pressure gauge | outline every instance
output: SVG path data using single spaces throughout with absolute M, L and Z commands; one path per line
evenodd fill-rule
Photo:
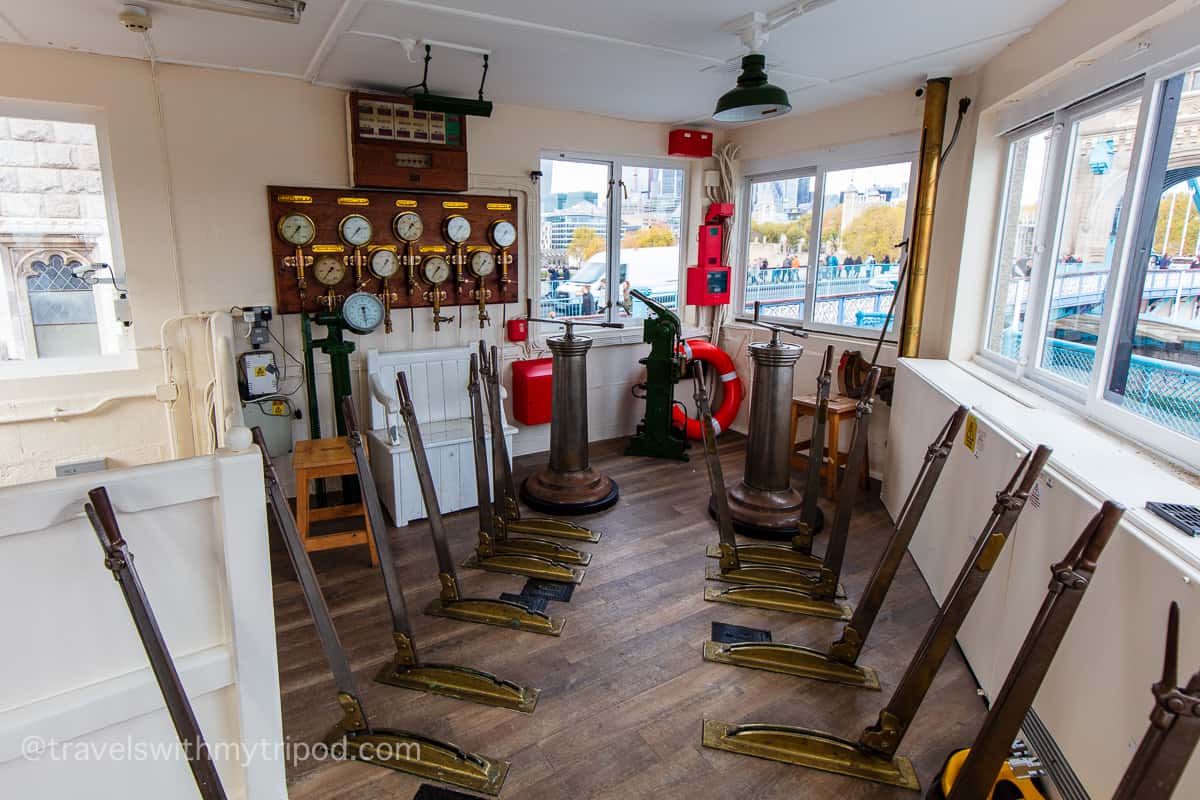
M 383 322 L 385 315 L 385 309 L 382 301 L 374 295 L 366 292 L 354 292 L 345 299 L 340 311 L 343 322 L 352 330 L 360 334 L 365 334 L 371 332 Z
M 326 286 L 334 286 L 342 282 L 346 274 L 346 267 L 341 258 L 330 254 L 326 254 L 318 257 L 313 265 L 313 273 L 318 282 Z
M 371 222 L 365 217 L 360 214 L 351 214 L 342 219 L 339 224 L 339 235 L 345 243 L 353 247 L 362 247 L 371 241 L 373 230 Z
M 315 225 L 310 217 L 302 213 L 294 212 L 282 216 L 277 223 L 277 233 L 283 241 L 295 247 L 303 247 L 311 243 L 315 236 Z
M 443 228 L 446 239 L 455 244 L 462 244 L 470 237 L 471 231 L 471 226 L 468 220 L 460 215 L 450 215 L 444 221 Z
M 479 250 L 471 254 L 469 265 L 471 272 L 476 276 L 481 279 L 486 277 L 494 272 L 496 265 L 495 258 L 490 251 L 484 250 Z
M 497 220 L 491 224 L 489 231 L 489 237 L 494 245 L 499 248 L 504 249 L 511 247 L 516 241 L 517 233 L 516 228 L 511 222 L 504 220 Z
M 391 277 L 397 272 L 399 264 L 396 253 L 391 250 L 385 249 L 381 249 L 373 252 L 370 257 L 369 262 L 369 267 L 372 273 L 377 277 L 381 279 L 386 279 Z
M 393 229 L 397 238 L 405 242 L 414 242 L 420 239 L 423 234 L 423 222 L 418 213 L 409 211 L 398 214 L 393 221 Z
M 427 282 L 435 286 L 445 282 L 450 276 L 450 267 L 447 261 L 443 256 L 428 256 L 422 263 L 422 275 Z

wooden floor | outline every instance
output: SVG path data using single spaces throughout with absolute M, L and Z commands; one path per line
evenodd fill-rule
M 703 662 L 700 651 L 714 620 L 771 629 L 775 640 L 825 646 L 840 626 L 825 620 L 703 602 L 705 548 L 717 535 L 704 510 L 709 491 L 702 460 L 680 463 L 621 456 L 622 441 L 592 447 L 592 464 L 618 480 L 622 498 L 612 510 L 582 521 L 603 532 L 587 574 L 569 604 L 551 603 L 551 612 L 568 620 L 560 639 L 428 617 L 419 612 L 437 594 L 436 568 L 425 522 L 390 532 L 422 657 L 473 666 L 543 691 L 533 716 L 374 684 L 373 675 L 391 655 L 390 625 L 380 574 L 369 567 L 365 548 L 314 554 L 313 558 L 373 725 L 419 731 L 513 763 L 502 797 L 558 800 L 585 798 L 917 798 L 919 794 L 701 747 L 701 719 L 796 724 L 854 737 L 876 718 L 937 607 L 910 559 L 906 559 L 861 660 L 880 670 L 884 691 L 879 693 Z M 332 681 L 286 555 L 280 545 L 272 548 L 285 737 L 292 741 L 317 742 L 340 717 Z M 985 711 L 960 652 L 949 657 L 900 751 L 912 759 L 925 787 L 952 747 L 969 745 Z M 300 761 L 288 767 L 291 800 L 356 800 L 413 797 L 421 780 L 361 763 Z M 855 517 L 844 582 L 855 602 L 884 544 L 890 521 L 874 495 Z M 492 597 L 521 590 L 524 578 L 461 570 L 464 595 Z M 460 562 L 473 545 L 476 513 L 462 512 L 447 517 L 452 549 Z M 741 475 L 744 439 L 729 433 L 720 440 L 728 480 Z M 542 456 L 516 459 L 517 478 L 541 465 Z

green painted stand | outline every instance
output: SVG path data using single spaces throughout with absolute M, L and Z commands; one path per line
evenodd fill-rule
M 626 455 L 688 461 L 687 449 L 689 445 L 684 432 L 672 425 L 672 411 L 674 403 L 674 389 L 681 377 L 685 364 L 679 349 L 682 338 L 682 326 L 679 317 L 669 309 L 634 289 L 631 294 L 646 305 L 656 315 L 643 321 L 643 341 L 651 345 L 651 353 L 639 362 L 646 366 L 647 376 L 644 384 L 646 407 L 645 413 L 625 451 Z
M 306 314 L 301 314 L 305 364 L 307 374 L 310 434 L 313 439 L 321 438 L 313 354 L 314 348 L 320 349 L 330 360 L 336 436 L 347 436 L 347 428 L 343 410 L 343 398 L 352 395 L 349 356 L 356 348 L 355 343 L 344 338 L 345 327 L 339 314 L 326 311 L 310 316 Z M 342 487 L 342 503 L 351 504 L 359 501 L 359 486 L 354 476 L 341 477 Z M 328 505 L 326 488 L 323 479 L 316 482 L 317 507 Z M 312 339 L 311 322 L 326 326 L 326 336 L 321 339 Z

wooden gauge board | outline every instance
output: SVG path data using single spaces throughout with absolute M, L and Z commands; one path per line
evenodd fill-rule
M 471 230 L 463 242 L 463 280 L 456 285 L 454 268 L 440 288 L 445 294 L 441 307 L 476 305 L 479 280 L 469 267 L 473 255 L 481 250 L 492 254 L 498 265 L 482 279 L 484 289 L 491 290 L 486 304 L 518 302 L 518 239 L 512 232 L 520 229 L 516 199 L 502 196 L 457 195 L 370 190 L 268 186 L 268 203 L 277 313 L 288 314 L 329 310 L 324 299 L 331 289 L 342 300 L 357 290 L 381 295 L 384 283 L 368 267 L 371 255 L 381 249 L 394 249 L 398 257 L 404 257 L 407 247 L 393 226 L 398 215 L 414 213 L 420 217 L 423 229 L 411 248 L 418 261 L 413 271 L 416 280 L 409 286 L 407 267 L 402 263 L 388 281 L 392 309 L 431 307 L 430 284 L 424 278 L 421 264 L 427 257 L 440 256 L 450 260 L 456 249 L 448 237 L 446 221 L 452 217 L 465 218 Z M 355 249 L 343 239 L 343 220 L 352 215 L 360 215 L 370 221 L 371 239 L 361 247 L 363 283 L 356 286 L 356 271 L 352 262 Z M 340 280 L 331 287 L 320 282 L 315 273 L 320 259 L 331 256 L 343 263 L 347 256 L 351 261 Z M 285 234 L 302 241 L 307 228 L 295 236 L 296 225 L 287 229 L 280 223 L 296 213 L 312 221 L 312 240 L 298 247 L 285 241 Z M 305 258 L 306 295 L 302 303 L 296 264 L 297 249 Z M 501 249 L 493 237 L 500 230 L 502 239 L 515 238 L 509 247 Z M 507 282 L 502 284 L 501 257 L 507 255 Z M 462 223 L 455 224 L 455 234 L 461 237 Z

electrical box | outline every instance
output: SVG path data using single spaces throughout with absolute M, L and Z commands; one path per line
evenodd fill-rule
M 465 118 L 462 114 L 414 110 L 412 97 L 350 92 L 347 102 L 353 186 L 395 189 L 463 191 L 468 190 L 468 161 Z
M 688 305 L 705 306 L 727 305 L 730 300 L 730 268 L 723 266 L 710 267 L 704 266 L 694 266 L 687 269 L 687 290 L 686 297 Z
M 264 350 L 241 353 L 238 358 L 238 374 L 239 392 L 243 400 L 250 400 L 278 393 L 278 370 L 273 352 Z
M 669 132 L 668 139 L 668 155 L 704 158 L 711 156 L 713 147 L 713 134 L 708 131 L 689 129 L 677 129 Z
M 552 414 L 552 392 L 553 378 L 551 357 L 542 359 L 522 360 L 512 362 L 513 386 L 513 416 L 519 421 L 528 425 L 537 425 L 550 423 Z
M 243 404 L 243 417 L 246 426 L 251 428 L 258 427 L 263 431 L 267 444 L 268 453 L 272 458 L 289 454 L 293 449 L 291 425 L 294 416 L 292 407 L 288 401 L 279 398 L 271 400 L 253 401 Z

